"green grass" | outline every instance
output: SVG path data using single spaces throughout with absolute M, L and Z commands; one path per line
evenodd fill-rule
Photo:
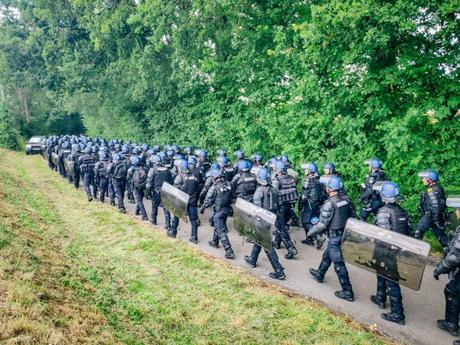
M 0 226 L 1 284 L 8 289 L 10 316 L 0 321 L 8 321 L 12 327 L 0 327 L 0 339 L 9 339 L 18 335 L 17 324 L 22 320 L 38 326 L 34 328 L 21 328 L 20 334 L 39 343 L 204 344 L 385 344 L 391 341 L 365 329 L 358 324 L 315 303 L 257 279 L 240 269 L 233 268 L 225 262 L 206 255 L 180 241 L 172 240 L 145 223 L 118 213 L 108 206 L 95 203 L 87 203 L 83 195 L 48 169 L 39 156 L 27 157 L 2 150 L 0 154 Z M 77 321 L 91 320 L 76 326 Z

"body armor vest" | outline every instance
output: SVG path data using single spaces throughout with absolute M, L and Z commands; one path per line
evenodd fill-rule
M 349 201 L 345 198 L 338 196 L 333 197 L 328 200 L 332 203 L 334 209 L 334 213 L 328 229 L 331 231 L 343 230 L 345 227 L 347 221 L 351 214 L 350 209 L 350 205 Z
M 245 199 L 252 197 L 257 187 L 256 179 L 255 176 L 248 172 L 242 172 L 236 188 L 236 192 L 237 196 L 239 196 Z
M 292 176 L 284 174 L 282 174 L 277 177 L 279 184 L 279 195 L 280 199 L 283 204 L 295 204 L 297 199 L 296 185 L 296 181 L 295 180 Z

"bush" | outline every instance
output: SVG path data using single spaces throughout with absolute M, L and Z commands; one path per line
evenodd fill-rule
M 18 131 L 14 127 L 8 112 L 5 106 L 0 102 L 0 146 L 8 149 L 17 150 L 21 149 L 21 140 Z

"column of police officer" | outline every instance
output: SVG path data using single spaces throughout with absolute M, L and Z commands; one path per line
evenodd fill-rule
M 181 155 L 178 145 L 168 145 L 162 151 L 158 145 L 150 147 L 146 144 L 140 146 L 115 140 L 108 142 L 101 138 L 65 136 L 60 138 L 53 137 L 47 140 L 43 153 L 51 169 L 57 170 L 78 188 L 80 179 L 84 182 L 85 191 L 90 202 L 99 190 L 99 200 L 103 202 L 107 194 L 113 206 L 117 198 L 119 212 L 126 212 L 123 201 L 127 186 L 134 197 L 137 210 L 144 219 L 148 219 L 142 200 L 144 196 L 152 200 L 151 223 L 157 224 L 158 208 L 163 206 L 160 193 L 163 183 L 173 184 L 190 196 L 187 208 L 191 224 L 191 242 L 198 243 L 198 206 L 202 214 L 207 207 L 213 211 L 211 222 L 214 228 L 214 234 L 209 244 L 214 247 L 223 245 L 227 258 L 232 259 L 235 255 L 228 237 L 227 219 L 232 213 L 232 201 L 239 197 L 276 214 L 276 227 L 273 250 L 265 251 L 274 270 L 269 276 L 276 279 L 284 279 L 285 275 L 275 250 L 283 243 L 287 251 L 285 258 L 291 259 L 298 254 L 289 233 L 289 225 L 297 202 L 306 238 L 303 243 L 312 245 L 314 241 L 321 242 L 321 235 L 328 237 L 328 243 L 318 268 L 309 270 L 316 281 L 322 283 L 329 267 L 333 265 L 342 289 L 335 293 L 337 297 L 349 301 L 354 301 L 354 294 L 342 253 L 342 237 L 348 217 L 356 217 L 354 208 L 333 163 L 327 163 L 324 167 L 324 175 L 319 178 L 317 165 L 311 162 L 304 164 L 305 176 L 299 198 L 297 194 L 296 178 L 288 173 L 289 161 L 287 156 L 272 158 L 264 165 L 260 154 L 254 154 L 251 161 L 246 159 L 242 149 L 235 152 L 236 162 L 232 165 L 224 150 L 218 150 L 217 163 L 212 164 L 208 160 L 206 151 L 188 146 Z M 445 289 L 446 305 L 445 319 L 438 321 L 438 326 L 454 335 L 458 334 L 460 303 L 460 237 L 458 228 L 450 242 L 445 229 L 445 216 L 446 206 L 456 207 L 456 215 L 460 220 L 460 204 L 457 199 L 446 204 L 445 192 L 439 183 L 439 174 L 433 170 L 419 172 L 426 190 L 421 194 L 420 204 L 421 218 L 413 233 L 407 213 L 398 203 L 400 196 L 398 185 L 389 180 L 382 169 L 382 162 L 376 158 L 366 161 L 369 167 L 369 174 L 365 179 L 359 201 L 362 206 L 359 218 L 364 221 L 372 214 L 374 224 L 387 230 L 422 239 L 427 230 L 431 229 L 443 247 L 446 256 L 434 271 L 435 280 L 442 274 L 450 274 L 450 279 Z M 383 318 L 402 325 L 406 322 L 399 283 L 377 275 L 377 289 L 375 295 L 370 296 L 371 301 L 383 309 L 389 299 L 391 312 L 381 314 Z M 175 237 L 179 221 L 175 216 L 171 219 L 169 211 L 163 207 L 165 228 L 169 235 Z M 256 242 L 251 253 L 244 258 L 249 265 L 255 267 L 261 248 Z M 59 159 L 56 163 L 48 157 L 55 151 Z M 379 188 L 375 188 L 377 182 L 384 182 Z

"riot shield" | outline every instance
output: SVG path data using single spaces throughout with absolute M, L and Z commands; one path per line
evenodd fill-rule
M 414 290 L 419 290 L 422 280 L 425 267 L 430 249 L 430 245 L 420 240 L 378 227 L 368 223 L 351 218 L 349 218 L 347 222 L 343 237 L 342 251 L 345 261 L 351 264 L 386 278 Z
M 276 215 L 241 198 L 237 198 L 234 211 L 234 225 L 236 230 L 242 235 L 248 238 L 268 250 L 272 250 L 272 233 L 275 225 Z
M 185 193 L 177 188 L 165 182 L 162 186 L 160 194 L 161 194 L 161 201 L 163 206 L 177 217 L 188 223 L 187 211 L 187 207 L 189 199 L 189 195 Z
M 297 173 L 298 172 L 290 168 L 287 169 L 287 174 L 291 176 L 297 181 L 299 176 L 299 174 Z
M 55 164 L 57 166 L 59 161 L 59 157 L 57 153 L 53 152 L 51 154 L 51 159 L 54 165 Z
M 448 207 L 459 208 L 460 208 L 460 196 L 451 196 L 446 199 L 446 204 Z
M 67 175 L 72 176 L 76 175 L 75 174 L 74 167 L 74 161 L 66 158 L 64 161 L 64 165 L 66 170 Z

